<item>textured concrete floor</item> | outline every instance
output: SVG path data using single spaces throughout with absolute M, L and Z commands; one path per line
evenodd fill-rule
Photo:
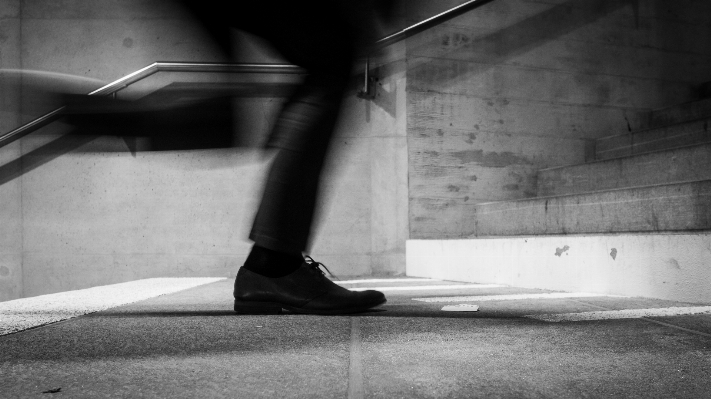
M 231 311 L 231 280 L 224 280 L 0 337 L 0 397 L 228 397 L 263 398 L 286 397 L 319 398 L 576 398 L 581 397 L 698 398 L 711 397 L 711 314 L 705 313 L 691 315 L 584 321 L 547 322 L 527 316 L 627 309 L 694 308 L 704 305 L 634 298 L 579 296 L 569 298 L 496 300 L 498 295 L 546 293 L 509 287 L 476 286 L 386 291 L 389 303 L 375 311 L 357 316 L 235 316 Z M 426 282 L 417 280 L 347 284 L 352 287 L 384 286 L 460 285 L 452 282 Z M 459 303 L 478 304 L 478 312 L 443 312 L 441 307 Z M 468 301 L 426 302 L 422 299 L 474 295 Z

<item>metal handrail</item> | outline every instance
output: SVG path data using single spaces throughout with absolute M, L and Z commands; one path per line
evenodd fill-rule
M 0 137 L 0 147 L 7 145 L 48 124 L 58 119 L 61 115 L 65 107 L 60 107 L 25 124 L 7 133 Z
M 460 5 L 417 23 L 381 39 L 376 42 L 376 48 L 382 48 L 403 40 L 443 22 L 484 5 L 495 0 L 470 0 Z
M 267 73 L 290 74 L 302 74 L 306 72 L 303 68 L 294 65 L 284 64 L 239 64 L 217 63 L 177 62 L 156 62 L 91 92 L 87 95 L 109 95 L 115 93 L 128 86 L 160 71 L 173 72 L 205 72 L 218 73 L 222 72 L 239 73 Z M 48 124 L 60 118 L 65 107 L 60 107 L 25 124 L 5 134 L 0 137 L 0 147 L 7 145 Z
M 304 74 L 305 70 L 298 66 L 286 64 L 245 64 L 182 62 L 156 62 L 93 91 L 88 95 L 110 95 L 132 84 L 160 71 L 177 72 L 214 72 L 249 73 Z M 410 37 L 431 27 L 488 3 L 494 0 L 471 0 L 378 40 L 375 44 L 376 49 L 385 47 Z M 61 107 L 37 118 L 11 131 L 0 136 L 0 147 L 7 145 L 60 118 L 65 107 Z M 368 79 L 366 74 L 366 86 Z
M 294 65 L 286 64 L 257 64 L 235 63 L 214 63 L 182 62 L 156 62 L 150 65 L 89 93 L 89 95 L 108 95 L 156 73 L 160 71 L 173 72 L 209 72 L 213 73 L 217 72 L 240 73 L 264 73 L 287 74 L 304 74 L 306 71 L 302 68 Z

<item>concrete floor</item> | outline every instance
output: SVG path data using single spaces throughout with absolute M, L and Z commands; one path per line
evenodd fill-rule
M 232 280 L 223 280 L 0 337 L 0 398 L 61 397 L 279 398 L 578 398 L 583 397 L 698 398 L 711 397 L 711 314 L 707 305 L 634 298 L 578 296 L 552 298 L 499 296 L 518 294 L 546 294 L 536 290 L 486 286 L 436 287 L 461 283 L 416 280 L 351 283 L 348 287 L 380 287 L 427 286 L 416 289 L 385 290 L 389 303 L 374 311 L 356 316 L 235 316 L 231 310 Z M 444 312 L 442 307 L 461 303 L 478 304 L 478 312 Z M 631 315 L 616 310 L 660 309 L 687 315 L 655 316 L 656 310 L 640 311 Z M 583 317 L 551 316 L 583 313 L 602 320 L 574 321 Z M 422 301 L 455 296 L 475 297 Z

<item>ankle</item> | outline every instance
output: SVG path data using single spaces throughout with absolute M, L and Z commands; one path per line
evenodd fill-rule
M 276 278 L 285 276 L 290 274 L 297 270 L 304 261 L 300 255 L 290 254 L 277 251 L 254 245 L 244 265 L 247 270 L 271 278 Z

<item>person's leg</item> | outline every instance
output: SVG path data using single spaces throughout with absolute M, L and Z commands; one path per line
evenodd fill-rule
M 328 0 L 237 2 L 206 2 L 198 0 L 180 0 L 202 23 L 225 52 L 229 54 L 228 26 L 243 29 L 263 37 L 291 62 L 306 69 L 308 74 L 301 86 L 287 103 L 278 118 L 268 144 L 277 152 L 269 173 L 250 237 L 254 242 L 254 246 L 243 267 L 239 270 L 235 283 L 235 311 L 242 313 L 280 312 L 282 308 L 301 313 L 342 313 L 362 311 L 385 302 L 384 294 L 376 291 L 353 292 L 338 286 L 326 278 L 312 259 L 303 257 L 303 252 L 307 247 L 317 200 L 319 181 L 355 56 L 358 37 L 339 0 Z M 142 115 L 137 115 L 136 120 L 143 121 Z
M 248 257 L 245 267 L 269 275 L 286 274 L 297 267 L 303 251 L 307 248 L 315 208 L 320 176 L 340 107 L 342 97 L 347 86 L 362 31 L 353 25 L 353 13 L 345 10 L 346 0 L 304 0 L 298 1 L 264 0 L 257 2 L 206 2 L 202 0 L 178 0 L 202 25 L 227 55 L 232 52 L 228 38 L 229 26 L 255 34 L 264 39 L 289 61 L 306 69 L 309 73 L 301 86 L 284 107 L 277 120 L 267 146 L 278 151 L 267 178 L 262 199 L 250 235 L 256 250 Z M 269 262 L 282 269 L 269 271 Z
M 268 2 L 267 6 L 252 7 L 247 29 L 265 39 L 291 62 L 306 69 L 309 73 L 300 87 L 283 108 L 271 134 L 268 147 L 277 150 L 265 184 L 262 198 L 250 236 L 256 245 L 245 263 L 247 269 L 267 275 L 276 276 L 285 275 L 301 266 L 302 252 L 307 249 L 316 206 L 320 176 L 335 126 L 343 96 L 349 82 L 355 55 L 355 37 L 336 1 L 313 1 L 295 2 Z
M 300 91 L 284 109 L 277 122 L 270 144 L 277 152 L 267 178 L 262 198 L 250 236 L 256 247 L 264 248 L 301 258 L 301 253 L 307 249 L 315 210 L 321 173 L 330 143 L 339 109 L 341 98 L 346 82 L 343 76 L 318 77 L 310 76 Z M 249 269 L 254 267 L 249 258 L 245 266 Z M 283 273 L 287 274 L 289 270 L 284 268 Z
M 384 294 L 376 291 L 353 292 L 339 286 L 327 279 L 319 269 L 319 264 L 311 260 L 305 261 L 302 254 L 308 247 L 317 200 L 321 174 L 331 141 L 344 94 L 350 81 L 351 72 L 356 54 L 356 37 L 336 2 L 330 1 L 291 2 L 277 12 L 269 14 L 270 21 L 251 31 L 266 39 L 290 61 L 307 69 L 308 75 L 299 89 L 284 107 L 278 118 L 268 144 L 277 152 L 267 178 L 262 198 L 250 235 L 255 244 L 235 282 L 235 310 L 239 313 L 264 313 L 279 312 L 283 308 L 300 313 L 345 313 L 363 311 L 385 302 Z
M 179 0 L 199 21 L 226 54 L 232 51 L 226 36 L 229 26 L 249 32 L 263 38 L 290 62 L 306 69 L 308 74 L 298 90 L 293 94 L 279 115 L 267 146 L 277 152 L 266 181 L 262 198 L 250 236 L 258 250 L 247 259 L 246 267 L 256 270 L 271 253 L 282 263 L 289 259 L 301 259 L 302 252 L 307 248 L 316 201 L 320 176 L 340 107 L 342 97 L 347 86 L 355 55 L 358 36 L 343 9 L 341 0 L 305 0 L 297 1 L 263 0 L 258 2 L 210 3 L 199 0 Z M 269 273 L 264 267 L 262 273 Z
M 277 152 L 269 173 L 250 237 L 255 244 L 243 267 L 239 270 L 235 283 L 235 311 L 239 313 L 279 313 L 284 308 L 296 313 L 338 314 L 364 311 L 385 302 L 385 297 L 381 292 L 371 290 L 362 292 L 349 291 L 328 280 L 319 269 L 319 263 L 304 260 L 301 253 L 307 248 L 316 202 L 321 172 L 334 129 L 343 93 L 348 81 L 348 73 L 320 75 L 317 71 L 306 79 L 303 87 L 287 105 L 277 121 L 270 144 Z

